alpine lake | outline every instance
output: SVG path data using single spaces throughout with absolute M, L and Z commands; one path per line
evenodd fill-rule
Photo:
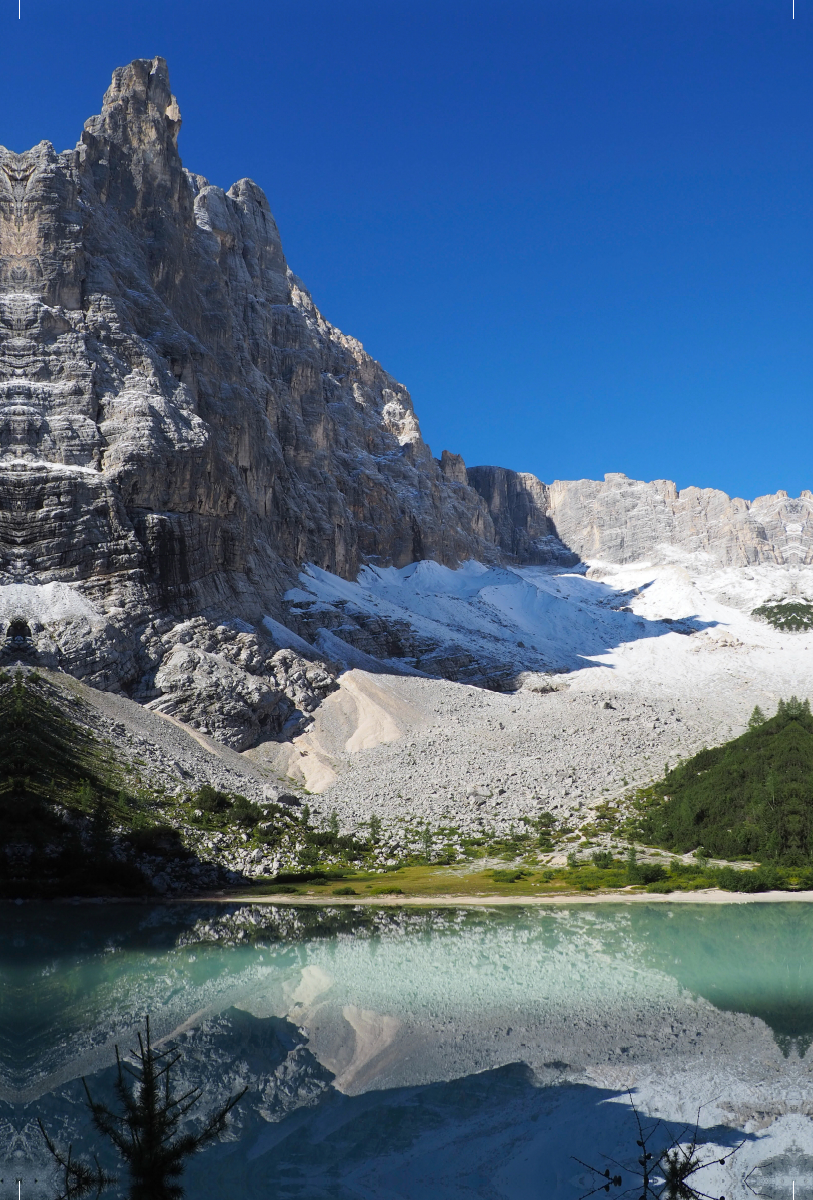
M 765 901 L 745 903 L 641 902 L 468 909 L 239 903 L 111 904 L 5 904 L 0 941 L 0 1197 L 46 1200 L 59 1192 L 38 1119 L 57 1145 L 116 1164 L 90 1123 L 82 1077 L 95 1097 L 112 1097 L 116 1044 L 126 1057 L 149 1014 L 153 1040 L 181 1051 L 172 1085 L 202 1092 L 189 1117 L 201 1121 L 233 1093 L 248 1089 L 232 1114 L 226 1134 L 189 1159 L 182 1181 L 189 1200 L 246 1197 L 347 1200 L 489 1197 L 511 1200 L 576 1200 L 604 1183 L 591 1168 L 622 1180 L 611 1192 L 638 1196 L 636 1109 L 653 1150 L 697 1140 L 702 1167 L 692 1185 L 709 1196 L 813 1198 L 813 903 Z

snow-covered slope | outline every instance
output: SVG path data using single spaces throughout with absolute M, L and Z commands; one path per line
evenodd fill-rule
M 455 570 L 424 560 L 401 569 L 364 567 L 356 582 L 349 582 L 311 565 L 300 574 L 300 586 L 286 593 L 290 616 L 347 667 L 363 665 L 409 673 L 440 674 L 434 667 L 455 654 L 472 658 L 484 676 L 501 674 L 507 690 L 541 683 L 528 678 L 531 673 L 558 674 L 598 670 L 599 679 L 570 680 L 571 686 L 596 687 L 615 679 L 691 688 L 708 673 L 703 649 L 736 648 L 740 653 L 731 669 L 745 677 L 780 674 L 783 686 L 806 687 L 806 636 L 781 634 L 750 613 L 768 598 L 794 590 L 813 593 L 813 569 L 804 578 L 782 567 L 728 568 L 696 573 L 677 563 L 594 564 L 575 570 L 549 566 L 490 567 L 471 560 Z M 369 655 L 365 665 L 358 661 L 359 650 Z
M 663 637 L 671 631 L 660 617 L 633 612 L 636 586 L 622 579 L 612 584 L 586 577 L 586 568 L 576 571 L 552 567 L 489 567 L 472 560 L 453 570 L 431 561 L 422 561 L 401 569 L 365 567 L 355 582 L 349 582 L 309 565 L 300 575 L 301 586 L 286 593 L 292 617 L 321 625 L 339 614 L 343 622 L 332 628 L 333 636 L 359 646 L 359 627 L 368 634 L 369 645 L 376 645 L 375 631 L 370 633 L 371 622 L 383 623 L 386 633 L 377 639 L 383 661 L 391 668 L 423 669 L 432 675 L 439 648 L 449 654 L 469 653 L 486 676 L 490 665 L 516 675 L 524 671 L 571 671 L 586 666 L 592 657 L 642 638 Z M 692 632 L 702 627 L 693 608 L 690 580 L 679 577 L 673 603 L 661 614 L 672 619 L 672 610 L 681 612 L 681 632 Z M 408 653 L 393 654 L 392 631 L 406 625 L 413 635 L 404 648 Z M 333 646 L 335 654 L 342 654 L 341 646 Z
M 378 813 L 386 820 L 445 822 L 464 828 L 504 828 L 542 809 L 574 814 L 660 775 L 666 764 L 742 732 L 755 704 L 772 713 L 780 697 L 813 695 L 813 635 L 781 633 L 750 613 L 771 596 L 813 594 L 813 572 L 771 565 L 700 570 L 687 556 L 685 563 L 587 564 L 579 570 L 550 567 L 492 568 L 472 561 L 455 570 L 425 561 L 400 570 L 366 567 L 352 583 L 312 566 L 288 596 L 290 622 L 325 654 L 347 667 L 338 690 L 322 703 L 308 732 L 286 745 L 267 744 L 249 752 L 321 794 L 319 805 L 351 824 Z M 458 680 L 485 675 L 493 688 L 464 686 L 447 678 L 457 665 Z

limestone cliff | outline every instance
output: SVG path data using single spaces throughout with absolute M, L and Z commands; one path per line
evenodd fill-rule
M 574 553 L 575 560 L 627 563 L 643 560 L 692 559 L 697 567 L 744 566 L 763 563 L 793 566 L 813 562 L 813 494 L 806 490 L 796 499 L 782 491 L 750 501 L 730 497 L 719 490 L 690 487 L 679 491 L 672 481 L 641 482 L 620 473 L 605 474 L 605 480 L 556 481 L 547 486 L 532 476 L 493 467 L 470 468 L 466 476 L 487 503 L 501 550 L 526 562 L 562 561 L 561 546 Z
M 289 269 L 266 197 L 252 181 L 242 179 L 225 192 L 183 168 L 177 146 L 180 118 L 163 59 L 139 60 L 115 72 L 100 115 L 89 120 L 75 150 L 57 154 L 46 141 L 22 155 L 0 149 L 0 571 L 3 584 L 28 585 L 21 615 L 32 622 L 32 637 L 58 663 L 98 684 L 154 694 L 156 636 L 147 628 L 155 616 L 234 618 L 254 624 L 276 605 L 304 560 L 352 578 L 363 561 L 400 565 L 426 557 L 449 563 L 498 553 L 487 507 L 465 482 L 448 478 L 423 441 L 409 395 L 360 345 L 328 324 Z M 84 608 L 55 618 L 42 585 L 64 584 L 82 593 Z

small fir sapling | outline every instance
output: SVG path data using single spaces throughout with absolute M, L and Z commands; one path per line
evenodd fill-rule
M 662 1120 L 646 1125 L 633 1100 L 632 1093 L 627 1091 L 638 1132 L 634 1150 L 627 1159 L 604 1156 L 607 1165 L 603 1169 L 589 1164 L 574 1156 L 574 1160 L 591 1173 L 593 1186 L 578 1199 L 583 1200 L 616 1189 L 623 1189 L 619 1197 L 636 1196 L 643 1200 L 719 1200 L 701 1188 L 700 1175 L 710 1167 L 725 1164 L 745 1143 L 745 1139 L 721 1154 L 716 1148 L 703 1153 L 704 1142 L 700 1138 L 699 1114 L 693 1130 L 686 1127 L 670 1137 Z
M 755 705 L 748 722 L 748 726 L 749 730 L 753 730 L 766 723 L 766 718 L 762 710 L 759 705 Z

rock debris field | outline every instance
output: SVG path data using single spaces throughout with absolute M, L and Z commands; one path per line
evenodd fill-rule
M 339 689 L 323 701 L 308 732 L 285 745 L 266 743 L 247 754 L 311 791 L 311 808 L 325 817 L 335 811 L 343 827 L 352 828 L 376 813 L 387 826 L 453 826 L 463 833 L 506 832 L 522 818 L 547 810 L 577 826 L 589 820 L 589 810 L 662 776 L 667 765 L 743 733 L 755 704 L 772 714 L 780 697 L 813 694 L 813 635 L 781 633 L 750 615 L 753 604 L 771 585 L 770 570 L 693 572 L 673 564 L 659 567 L 644 563 L 612 570 L 613 587 L 630 595 L 629 614 L 646 622 L 656 635 L 622 640 L 602 653 L 581 656 L 581 668 L 561 674 L 525 673 L 514 693 L 499 693 L 453 682 L 348 670 L 341 676 Z M 560 639 L 584 637 L 577 625 L 591 622 L 588 578 L 572 612 L 572 624 L 560 623 Z
M 398 739 L 330 759 L 337 776 L 321 795 L 310 798 L 311 808 L 327 815 L 335 810 L 343 827 L 355 827 L 376 813 L 386 824 L 450 825 L 470 834 L 489 829 L 504 833 L 523 816 L 550 810 L 558 817 L 587 816 L 587 809 L 603 800 L 616 798 L 662 774 L 664 766 L 741 731 L 747 719 L 747 702 L 735 716 L 713 697 L 697 700 L 563 691 L 539 695 L 528 691 L 506 695 L 439 681 L 389 677 L 385 681 L 352 671 L 355 684 L 388 691 L 412 712 L 412 722 Z M 323 710 L 315 733 L 297 741 L 301 763 L 316 759 L 316 770 L 325 764 L 330 718 Z
M 347 669 L 338 675 L 338 686 L 305 719 L 311 722 L 294 740 L 270 739 L 240 754 L 169 716 L 152 712 L 121 696 L 104 693 L 56 674 L 99 735 L 124 752 L 134 778 L 177 794 L 194 790 L 204 782 L 262 803 L 292 792 L 319 823 L 335 814 L 344 833 L 364 827 L 374 814 L 381 819 L 390 852 L 413 847 L 422 828 L 458 830 L 461 835 L 502 834 L 547 810 L 574 829 L 590 822 L 592 808 L 604 801 L 615 801 L 664 774 L 667 765 L 742 733 L 755 704 L 770 715 L 781 697 L 813 695 L 813 633 L 784 634 L 749 614 L 771 581 L 740 570 L 690 575 L 683 568 L 640 565 L 613 570 L 613 589 L 630 597 L 629 617 L 647 623 L 647 636 L 620 640 L 603 651 L 574 658 L 582 666 L 558 674 L 529 671 L 517 677 L 515 692 L 496 692 L 472 685 L 393 672 L 393 664 L 378 664 L 378 670 Z M 578 602 L 570 602 L 556 628 L 561 644 L 584 641 L 584 628 L 593 628 L 592 592 L 602 604 L 607 584 L 578 577 Z M 541 641 L 548 617 L 542 616 L 536 641 Z

